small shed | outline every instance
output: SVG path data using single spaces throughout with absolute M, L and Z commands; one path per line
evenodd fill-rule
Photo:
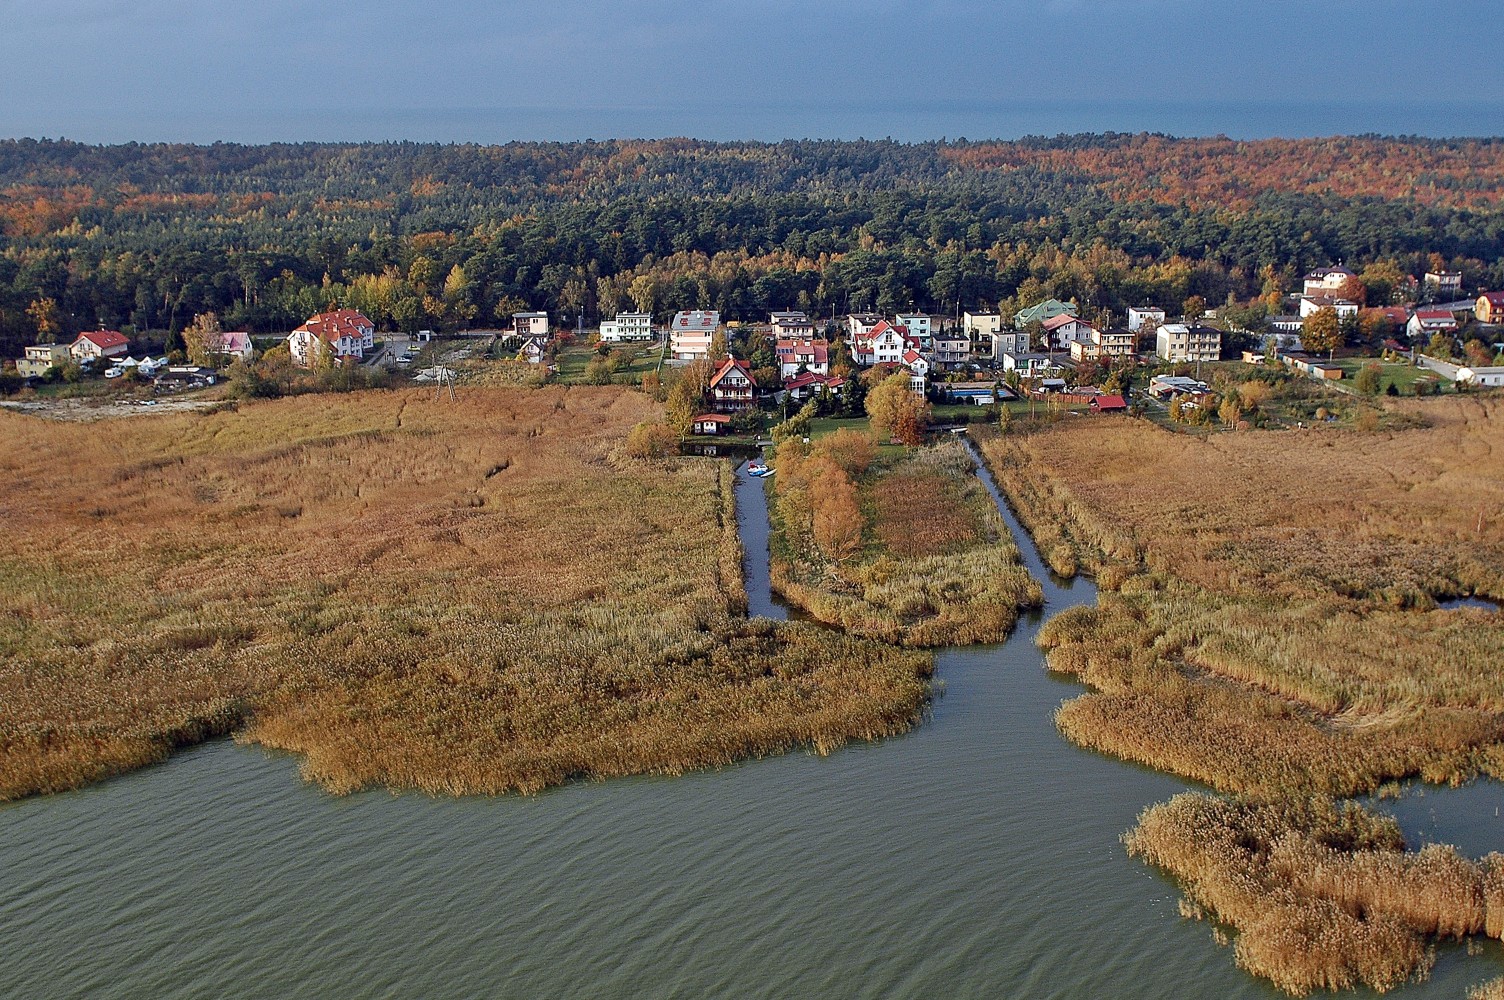
M 697 435 L 716 436 L 725 434 L 729 429 L 731 417 L 725 414 L 708 413 L 695 416 L 692 421 L 692 433 Z
M 1088 405 L 1093 412 L 1125 412 L 1129 409 L 1127 402 L 1122 395 L 1099 395 L 1091 398 Z

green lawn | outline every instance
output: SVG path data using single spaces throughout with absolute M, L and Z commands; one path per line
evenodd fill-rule
M 1394 384 L 1401 395 L 1415 395 L 1414 385 L 1417 379 L 1428 377 L 1440 383 L 1441 388 L 1446 389 L 1451 385 L 1435 374 L 1425 369 L 1402 362 L 1385 362 L 1377 358 L 1352 357 L 1339 359 L 1335 362 L 1344 372 L 1343 383 L 1351 389 L 1351 381 L 1366 364 L 1378 363 L 1382 371 L 1380 393 L 1385 392 L 1390 384 Z
M 645 372 L 655 370 L 658 366 L 661 353 L 661 344 L 628 343 L 614 346 L 613 351 L 619 351 L 628 358 L 628 363 L 615 373 L 614 381 L 620 383 L 637 384 Z M 555 362 L 559 367 L 558 381 L 568 383 L 584 383 L 587 364 L 601 356 L 596 352 L 597 345 L 583 338 L 561 349 Z

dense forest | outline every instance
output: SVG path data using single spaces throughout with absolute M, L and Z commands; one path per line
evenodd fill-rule
M 228 327 L 279 333 L 335 301 L 364 311 L 385 328 L 487 326 L 518 309 L 543 309 L 572 324 L 636 305 L 664 316 L 680 308 L 713 307 L 732 320 L 792 306 L 827 315 L 865 308 L 940 312 L 1026 302 L 1045 295 L 1074 299 L 1090 313 L 1149 301 L 1176 312 L 1187 298 L 1276 304 L 1308 268 L 1341 260 L 1362 273 L 1372 305 L 1430 266 L 1462 268 L 1470 287 L 1504 287 L 1504 140 L 1445 141 L 1372 137 L 1254 142 L 1108 134 L 983 143 L 618 141 L 490 146 L 414 144 L 145 145 L 93 146 L 63 141 L 0 141 L 0 348 L 10 357 L 23 345 L 102 325 L 131 332 L 180 329 L 199 312 L 216 311 Z

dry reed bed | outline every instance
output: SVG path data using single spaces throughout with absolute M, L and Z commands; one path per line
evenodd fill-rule
M 925 658 L 809 626 L 746 621 L 730 476 L 723 462 L 619 463 L 613 452 L 630 426 L 652 415 L 653 404 L 638 394 L 605 388 L 526 391 L 472 389 L 453 404 L 420 392 L 288 399 L 217 413 L 74 426 L 0 413 L 13 446 L 0 459 L 9 487 L 0 501 L 11 541 L 0 575 L 0 798 L 68 788 L 159 759 L 174 747 L 225 732 L 305 754 L 304 774 L 339 792 L 379 783 L 440 793 L 530 791 L 573 777 L 684 771 L 807 744 L 821 750 L 902 730 L 916 718 L 927 692 Z
M 1277 877 L 1266 877 L 1258 851 L 1224 852 L 1212 842 L 1192 851 L 1205 811 L 1226 808 L 1238 843 L 1326 837 L 1320 812 L 1307 799 L 1358 794 L 1407 775 L 1438 782 L 1504 772 L 1504 681 L 1496 669 L 1504 649 L 1504 615 L 1471 609 L 1437 611 L 1436 600 L 1461 593 L 1504 596 L 1504 454 L 1494 443 L 1504 425 L 1504 402 L 1485 398 L 1408 404 L 1404 411 L 1429 425 L 1392 433 L 1321 432 L 1185 437 L 1131 420 L 1077 421 L 985 440 L 984 449 L 998 479 L 1047 550 L 1096 574 L 1103 589 L 1098 607 L 1071 609 L 1048 622 L 1039 635 L 1051 669 L 1075 675 L 1094 690 L 1061 706 L 1056 722 L 1073 742 L 1194 779 L 1240 798 L 1232 803 L 1156 806 L 1131 835 L 1134 850 L 1177 875 L 1195 900 L 1238 931 L 1239 963 L 1293 992 L 1363 982 L 1384 989 L 1423 969 L 1425 935 L 1498 931 L 1452 890 L 1459 864 L 1481 879 L 1498 861 L 1439 863 L 1433 853 L 1385 856 L 1392 893 L 1381 908 L 1335 890 L 1317 874 L 1369 863 L 1352 844 L 1329 843 L 1333 856 L 1285 848 Z M 1437 910 L 1434 926 L 1415 915 L 1425 905 Z
M 840 476 L 845 453 L 823 464 L 825 447 L 844 453 L 843 442 L 826 438 L 810 448 L 794 440 L 781 445 L 776 455 L 772 580 L 774 587 L 787 599 L 820 620 L 855 634 L 913 647 L 1002 642 L 1016 623 L 1019 609 L 1040 605 L 1043 592 L 1019 561 L 1017 549 L 974 470 L 965 446 L 952 439 L 898 456 L 856 463 L 854 491 L 860 537 L 846 558 L 833 558 L 820 543 L 821 477 Z

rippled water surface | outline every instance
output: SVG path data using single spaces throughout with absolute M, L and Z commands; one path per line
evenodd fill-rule
M 941 652 L 938 663 L 944 690 L 924 724 L 905 736 L 820 757 L 802 752 L 688 776 L 580 783 L 530 798 L 442 799 L 374 792 L 336 799 L 300 782 L 295 758 L 218 741 L 181 754 L 169 762 L 83 791 L 0 806 L 0 996 L 81 998 L 652 997 L 1274 997 L 1280 994 L 1235 970 L 1230 950 L 1213 945 L 1207 927 L 1177 917 L 1174 886 L 1124 854 L 1118 838 L 1142 808 L 1185 787 L 1180 781 L 1073 749 L 1054 732 L 1051 711 L 1078 689 L 1047 677 L 1031 640 L 1042 616 L 1033 616 L 1005 646 Z M 744 479 L 739 487 L 754 611 L 777 613 L 767 590 L 762 484 Z M 1504 967 L 1496 951 L 1472 959 L 1448 948 L 1430 982 L 1400 991 L 1399 997 L 1454 997 Z M 1095 596 L 1088 583 L 1060 587 L 1046 576 L 1047 614 Z M 1032 571 L 1045 571 L 1026 543 Z

